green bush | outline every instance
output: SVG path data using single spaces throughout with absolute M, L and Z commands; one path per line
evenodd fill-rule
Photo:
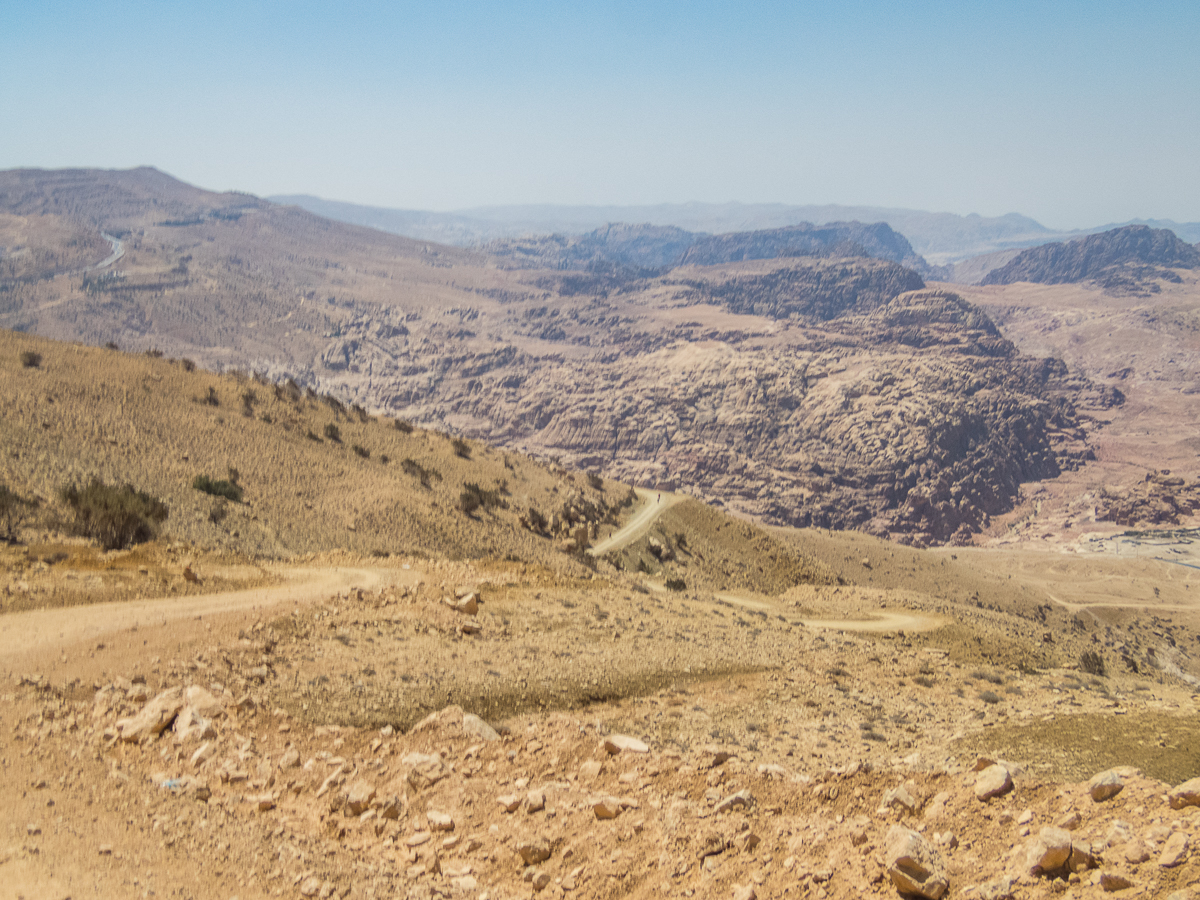
M 223 480 L 212 479 L 208 476 L 202 474 L 196 476 L 192 484 L 193 488 L 210 495 L 225 498 L 234 502 L 241 502 L 243 495 L 241 487 L 237 485 L 235 480 Z
M 128 485 L 119 488 L 94 478 L 84 489 L 69 485 L 61 489 L 60 496 L 74 511 L 73 529 L 75 533 L 98 540 L 105 550 L 119 549 L 155 538 L 159 525 L 168 518 L 168 507 L 159 500 Z

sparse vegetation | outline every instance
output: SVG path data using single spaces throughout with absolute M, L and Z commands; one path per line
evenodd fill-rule
M 683 578 L 676 577 L 666 578 L 665 585 L 668 590 L 679 592 L 686 590 L 686 584 Z
M 203 398 L 202 402 L 210 406 L 217 407 L 221 404 L 216 389 L 210 386 L 207 390 L 206 396 Z
M 341 443 L 341 435 L 339 427 L 333 423 L 327 423 L 324 428 L 324 436 L 331 441 L 337 443 Z
M 351 448 L 355 454 L 364 459 L 369 459 L 371 454 L 370 450 L 358 444 L 353 444 Z
M 435 478 L 440 481 L 442 477 L 437 471 L 426 468 L 411 458 L 407 458 L 402 461 L 401 466 L 403 472 L 408 475 L 417 478 L 422 487 L 429 489 L 431 486 L 431 480 Z
M 258 397 L 257 392 L 252 389 L 248 389 L 241 394 L 242 406 L 242 414 L 247 417 L 252 417 L 254 414 L 254 406 L 258 401 Z
M 1101 677 L 1106 676 L 1106 667 L 1103 659 L 1097 651 L 1093 650 L 1085 650 L 1081 655 L 1079 659 L 1079 665 L 1082 672 Z
M 21 351 L 20 358 L 22 365 L 26 368 L 39 368 L 43 359 L 42 354 L 31 350 Z
M 985 703 L 991 705 L 999 703 L 1000 698 L 994 691 L 984 691 L 979 694 L 978 698 Z
M 459 510 L 469 515 L 481 508 L 488 510 L 496 508 L 506 508 L 507 504 L 498 490 L 487 490 L 474 483 L 466 483 L 460 495 L 458 506 Z
M 60 492 L 61 499 L 70 506 L 74 513 L 74 521 L 71 526 L 74 533 L 97 540 L 105 550 L 120 549 L 152 539 L 157 535 L 159 525 L 168 518 L 168 507 L 158 499 L 127 484 L 120 488 L 107 485 L 99 479 L 94 479 L 82 490 L 74 485 L 64 486 Z
M 223 496 L 217 496 L 210 509 L 208 517 L 210 522 L 216 525 L 221 524 L 227 516 L 229 511 L 229 501 Z
M 414 430 L 412 425 L 406 421 L 401 419 L 396 419 L 393 424 L 395 429 L 403 434 L 411 434 Z
M 36 503 L 23 498 L 4 485 L 0 483 L 0 538 L 9 542 L 14 542 L 29 513 L 36 509 Z
M 469 460 L 471 457 L 471 449 L 465 440 L 456 437 L 452 439 L 451 444 L 454 454 L 460 458 Z
M 591 487 L 596 490 L 603 490 L 603 479 L 596 473 L 588 473 L 587 479 L 590 486 Z
M 195 370 L 196 366 L 195 362 L 189 358 L 183 358 L 180 362 L 185 372 L 192 372 Z
M 222 479 L 216 480 L 202 474 L 196 476 L 192 483 L 193 488 L 207 494 L 240 503 L 243 496 L 243 489 L 236 483 L 236 479 Z
M 323 439 L 310 429 L 308 429 L 306 433 L 305 437 L 310 440 L 319 443 L 323 443 Z

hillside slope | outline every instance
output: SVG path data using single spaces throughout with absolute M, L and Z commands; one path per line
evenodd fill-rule
M 1055 364 L 1022 358 L 984 316 L 952 294 L 924 293 L 921 276 L 895 262 L 831 254 L 644 269 L 682 236 L 672 229 L 612 228 L 603 236 L 638 265 L 519 269 L 482 253 L 428 244 L 331 221 L 236 194 L 213 194 L 183 185 L 160 188 L 166 176 L 149 169 L 128 172 L 0 173 L 1 193 L 35 244 L 37 217 L 57 215 L 81 234 L 103 232 L 120 241 L 122 257 L 101 269 L 68 275 L 47 271 L 0 282 L 0 326 L 56 338 L 185 356 L 205 368 L 250 370 L 377 410 L 641 485 L 675 485 L 769 522 L 867 528 L 922 543 L 965 539 L 1013 504 L 1022 484 L 1079 465 L 1090 455 L 1079 411 L 1111 405 L 1118 395 L 1096 391 Z M 744 256 L 758 245 L 720 247 L 720 255 Z

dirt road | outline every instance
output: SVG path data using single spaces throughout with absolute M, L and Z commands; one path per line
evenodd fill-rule
M 636 493 L 644 501 L 644 505 L 626 525 L 608 537 L 596 543 L 587 552 L 593 556 L 600 556 L 614 549 L 619 549 L 639 538 L 648 530 L 664 511 L 689 498 L 674 493 L 653 491 L 637 488 Z
M 117 633 L 173 626 L 177 634 L 180 621 L 233 613 L 252 613 L 257 617 L 273 609 L 311 602 L 338 592 L 357 588 L 376 589 L 383 585 L 416 580 L 419 572 L 361 568 L 283 568 L 276 573 L 290 581 L 280 586 L 221 593 L 19 612 L 0 617 L 0 667 L 11 668 L 20 664 L 35 664 L 73 646 L 100 640 Z

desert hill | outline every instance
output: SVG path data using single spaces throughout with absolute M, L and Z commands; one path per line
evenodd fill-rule
M 1021 281 L 1048 284 L 1058 284 L 1094 280 L 1113 290 L 1154 279 L 1173 276 L 1165 270 L 1177 268 L 1194 269 L 1200 267 L 1200 250 L 1182 241 L 1172 231 L 1141 225 L 1132 225 L 1067 242 L 1050 244 L 1026 250 L 1002 266 L 989 272 L 980 282 L 985 285 L 1003 285 Z

